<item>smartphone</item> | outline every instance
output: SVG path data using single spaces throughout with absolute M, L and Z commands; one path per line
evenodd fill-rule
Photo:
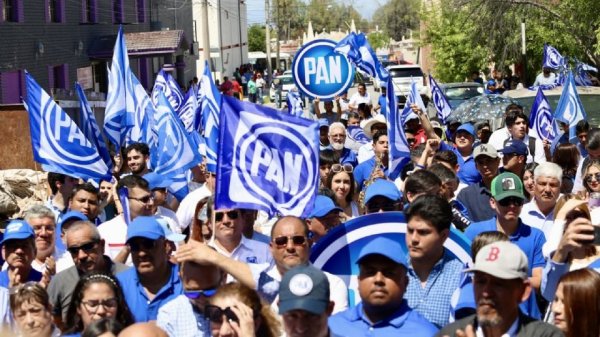
M 595 208 L 600 206 L 600 193 L 596 192 L 592 193 L 590 193 L 589 198 L 588 204 L 590 208 Z
M 594 226 L 594 239 L 592 243 L 594 245 L 600 245 L 600 226 Z

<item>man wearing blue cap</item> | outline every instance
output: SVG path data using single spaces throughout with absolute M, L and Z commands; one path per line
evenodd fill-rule
M 167 188 L 172 184 L 172 180 L 166 178 L 161 175 L 154 172 L 151 172 L 144 175 L 144 179 L 148 182 L 150 190 L 154 198 L 153 209 L 153 213 L 157 218 L 162 219 L 168 224 L 170 230 L 176 233 L 180 234 L 182 230 L 177 217 L 176 213 L 171 210 L 167 204 Z
M 170 248 L 165 236 L 163 229 L 155 217 L 141 216 L 133 220 L 127 229 L 127 244 L 131 251 L 134 267 L 116 275 L 123 290 L 125 299 L 136 321 L 141 322 L 156 320 L 159 308 L 174 298 L 183 293 L 183 287 L 178 275 L 178 266 L 169 262 L 169 256 Z
M 311 241 L 314 243 L 318 242 L 320 238 L 324 236 L 331 229 L 341 224 L 340 214 L 343 210 L 339 207 L 337 207 L 331 198 L 323 195 L 317 195 L 312 212 L 306 220 L 306 222 L 310 231 Z
M 359 266 L 358 289 L 362 302 L 350 309 L 332 316 L 329 320 L 329 326 L 333 333 L 351 337 L 368 336 L 433 336 L 439 330 L 420 314 L 409 307 L 407 301 L 403 298 L 408 282 L 406 257 L 400 244 L 388 238 L 380 236 L 373 239 L 362 248 L 356 262 Z
M 401 193 L 393 182 L 385 179 L 376 179 L 366 190 L 364 199 L 366 214 L 382 212 L 399 211 L 402 209 L 401 198 Z
M 27 222 L 20 220 L 14 220 L 9 223 L 5 230 L 3 239 L 0 243 L 9 269 L 0 272 L 0 287 L 10 288 L 16 285 L 32 281 L 38 282 L 42 280 L 43 274 L 32 268 L 31 264 L 36 254 L 36 248 L 34 240 L 35 236 L 34 231 Z
M 318 121 L 319 125 L 319 133 L 320 147 L 320 151 L 324 150 L 328 148 L 329 148 L 330 142 L 328 137 L 329 131 L 329 124 L 328 120 L 324 118 L 320 118 Z
M 458 160 L 459 168 L 457 175 L 461 182 L 467 184 L 476 184 L 481 180 L 481 176 L 476 167 L 473 153 L 474 151 L 473 145 L 476 139 L 476 133 L 473 125 L 469 123 L 461 124 L 456 131 L 454 138 L 455 148 L 450 147 L 444 142 L 440 142 L 439 150 L 442 151 L 452 150 L 456 155 Z
M 511 140 L 506 142 L 504 147 L 501 151 L 503 155 L 502 159 L 503 163 L 503 170 L 506 172 L 510 172 L 516 174 L 522 181 L 524 173 L 528 152 L 527 145 L 519 140 Z

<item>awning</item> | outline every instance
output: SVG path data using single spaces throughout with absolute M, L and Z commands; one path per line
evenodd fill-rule
M 125 33 L 126 44 L 129 56 L 142 56 L 166 54 L 170 54 L 175 53 L 180 50 L 185 50 L 189 48 L 189 44 L 185 38 L 183 30 L 169 30 L 165 31 L 155 31 L 147 32 Z M 104 36 L 96 38 L 92 43 L 88 51 L 88 57 L 95 59 L 109 59 L 112 57 L 114 45 L 116 40 L 116 35 Z

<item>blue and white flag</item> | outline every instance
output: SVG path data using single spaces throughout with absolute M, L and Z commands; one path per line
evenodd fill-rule
M 446 120 L 452 111 L 452 108 L 449 102 L 439 86 L 432 76 L 430 74 L 429 78 L 431 90 L 432 100 L 436 109 L 438 117 L 444 126 L 446 124 Z
M 396 96 L 394 92 L 394 86 L 391 77 L 387 80 L 387 90 L 386 99 L 388 107 L 386 119 L 388 123 L 389 155 L 389 162 L 388 169 L 389 173 L 388 177 L 393 180 L 397 178 L 406 164 L 410 161 L 410 148 L 404 132 L 404 122 L 406 118 L 410 113 L 406 110 L 410 111 L 410 102 L 407 101 L 403 112 L 399 111 Z
M 597 68 L 594 67 L 584 63 L 577 61 L 576 65 L 575 70 L 574 78 L 576 85 L 583 86 L 590 86 L 593 84 L 590 76 L 588 73 L 588 71 L 598 72 Z
M 346 56 L 351 63 L 361 70 L 373 77 L 385 82 L 389 76 L 388 72 L 381 64 L 363 32 L 359 34 L 352 32 L 345 37 L 345 38 L 338 42 L 334 50 L 335 52 Z
M 536 138 L 542 140 L 547 140 L 551 142 L 556 138 L 556 123 L 554 123 L 550 106 L 541 88 L 538 88 L 537 94 L 531 109 L 529 127 L 531 131 L 529 132 Z
M 416 83 L 412 77 L 412 81 L 405 105 L 401 115 L 402 125 L 403 126 L 405 122 L 411 114 L 414 115 L 410 106 L 412 104 L 416 104 L 423 112 L 427 111 L 424 104 L 417 87 Z
M 198 103 L 196 95 L 194 88 L 190 88 L 187 93 L 182 105 L 178 112 L 178 116 L 184 125 L 185 129 L 190 134 L 194 129 L 196 115 L 198 108 Z
M 126 135 L 129 128 L 133 123 L 132 116 L 135 110 L 133 96 L 134 98 L 133 85 L 131 81 L 129 61 L 122 27 L 121 25 L 116 39 L 110 71 L 108 73 L 108 88 L 105 112 L 104 127 L 104 132 L 111 143 L 113 143 L 118 151 L 125 143 Z
M 360 127 L 355 125 L 353 126 L 348 126 L 347 129 L 347 136 L 352 140 L 361 144 L 365 144 L 373 142 L 370 138 L 365 135 L 364 130 Z
M 122 187 L 122 188 L 118 190 L 119 201 L 120 201 L 122 209 L 123 219 L 128 227 L 131 222 L 130 210 L 129 199 L 129 192 L 127 188 L 128 187 Z
M 297 91 L 289 91 L 287 94 L 287 99 L 286 97 L 287 102 L 288 112 L 291 115 L 299 117 L 303 117 L 304 112 L 303 109 L 303 105 L 304 105 L 299 92 Z
M 130 72 L 131 80 L 134 89 L 133 93 L 134 103 L 134 112 L 130 115 L 132 118 L 132 122 L 127 134 L 127 145 L 138 142 L 145 143 L 151 148 L 156 142 L 156 138 L 152 131 L 154 123 L 154 113 L 156 109 L 146 91 L 134 74 Z
M 158 103 L 155 115 L 155 127 L 158 135 L 156 148 L 150 150 L 157 153 L 156 160 L 153 164 L 154 172 L 162 175 L 167 178 L 171 178 L 178 174 L 187 172 L 185 171 L 200 163 L 202 160 L 193 141 L 191 141 L 181 122 L 172 109 L 169 103 L 163 93 L 159 90 L 158 95 Z
M 95 118 L 95 116 L 88 102 L 84 92 L 80 85 L 75 81 L 75 88 L 79 97 L 80 107 L 80 125 L 85 136 L 89 142 L 93 144 L 109 169 L 112 170 L 112 160 L 107 146 L 101 133 Z
M 184 100 L 184 96 L 181 91 L 179 86 L 172 76 L 168 73 L 163 70 L 160 70 L 155 81 L 152 93 L 152 97 L 154 104 L 158 104 L 158 92 L 162 91 L 168 100 L 173 110 L 177 112 L 180 108 Z
M 241 208 L 262 210 L 273 216 L 277 214 L 307 217 L 314 206 L 314 199 L 317 193 L 319 177 L 319 143 L 317 122 L 281 113 L 277 110 L 224 96 L 221 108 L 221 120 L 215 200 L 215 208 Z
M 567 79 L 560 98 L 554 115 L 554 119 L 569 124 L 569 141 L 572 143 L 577 143 L 578 139 L 576 135 L 576 125 L 578 122 L 587 118 L 585 111 L 578 95 L 572 72 L 569 71 Z
M 561 67 L 565 66 L 566 63 L 564 58 L 558 51 L 558 50 L 548 44 L 544 44 L 543 61 L 543 67 L 557 70 Z
M 172 194 L 177 200 L 181 202 L 189 193 L 188 181 L 186 173 L 180 173 L 170 178 L 172 181 L 171 185 L 168 188 L 168 192 Z
M 201 129 L 196 126 L 197 130 L 202 132 L 205 139 L 206 147 L 207 170 L 212 173 L 216 172 L 218 146 L 220 118 L 220 108 L 222 96 L 213 81 L 208 62 L 206 61 L 203 75 L 200 80 L 200 88 L 198 94 L 200 98 L 199 104 L 201 118 L 196 117 L 196 120 L 201 122 Z
M 86 180 L 93 180 L 97 182 L 102 179 L 111 179 L 110 170 L 94 145 L 86 137 L 73 121 L 39 85 L 28 72 L 25 72 L 26 77 L 27 93 L 25 101 L 25 106 L 29 113 L 29 122 L 34 160 L 42 164 L 46 170 Z

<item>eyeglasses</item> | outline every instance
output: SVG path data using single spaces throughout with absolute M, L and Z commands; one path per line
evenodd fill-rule
M 498 201 L 498 203 L 500 206 L 507 207 L 511 205 L 520 206 L 521 206 L 524 204 L 524 200 L 520 198 L 516 197 L 509 197 Z
M 389 212 L 397 210 L 399 203 L 395 202 L 381 202 L 379 203 L 375 203 L 371 204 L 371 203 L 367 204 L 367 209 L 369 213 L 376 213 L 380 211 Z
M 598 173 L 589 174 L 585 176 L 584 180 L 586 183 L 590 183 L 592 180 L 593 179 L 597 181 L 598 182 L 600 182 L 600 172 L 596 172 Z
M 67 248 L 67 251 L 73 256 L 77 256 L 80 250 L 84 251 L 87 255 L 88 254 L 95 248 L 98 243 L 98 239 L 90 242 L 83 244 L 79 246 L 72 246 Z
M 136 200 L 144 204 L 147 204 L 154 200 L 154 196 L 150 194 L 140 198 L 136 198 L 129 196 L 128 199 L 131 199 Z
M 47 226 L 42 225 L 40 226 L 34 226 L 33 229 L 36 234 L 43 231 L 50 232 L 54 232 L 56 227 L 53 225 L 45 225 Z
M 239 321 L 237 315 L 232 311 L 230 307 L 226 307 L 225 309 L 221 309 L 220 307 L 212 305 L 206 305 L 204 311 L 205 317 L 207 317 L 212 323 L 221 324 L 223 323 L 223 317 L 226 317 L 227 320 L 237 322 Z
M 12 295 L 17 295 L 22 292 L 24 291 L 28 291 L 36 287 L 40 287 L 39 286 L 38 282 L 32 281 L 28 281 L 28 282 L 15 286 L 9 289 L 9 294 Z
M 346 137 L 345 133 L 342 133 L 338 134 L 330 134 L 330 137 L 335 139 L 336 138 L 344 138 Z
M 302 235 L 295 235 L 293 236 L 282 236 L 276 237 L 273 241 L 277 247 L 281 248 L 287 246 L 290 239 L 292 241 L 293 245 L 297 246 L 301 246 L 305 244 L 306 242 L 306 237 Z
M 184 288 L 183 294 L 189 299 L 196 299 L 200 297 L 201 296 L 207 297 L 211 297 L 217 292 L 217 288 L 215 287 L 213 288 L 202 290 L 185 290 Z
M 136 239 L 131 241 L 127 243 L 133 253 L 141 250 L 153 250 L 156 244 L 156 241 L 144 238 L 138 238 Z
M 335 173 L 343 172 L 352 173 L 353 171 L 353 167 L 351 164 L 345 163 L 347 164 L 333 164 L 331 167 L 331 171 Z
M 239 216 L 239 212 L 236 210 L 231 210 L 233 211 L 223 212 L 215 212 L 215 220 L 218 222 L 222 221 L 224 217 L 225 213 L 227 215 L 230 220 L 236 220 Z
M 92 300 L 84 301 L 80 302 L 91 312 L 94 312 L 98 310 L 100 306 L 102 306 L 106 309 L 109 309 L 116 308 L 118 304 L 117 300 L 115 297 L 103 300 Z

